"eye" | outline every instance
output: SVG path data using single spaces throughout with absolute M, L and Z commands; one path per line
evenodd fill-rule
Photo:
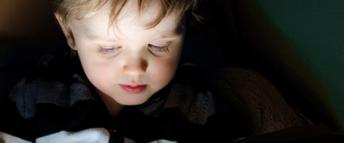
M 169 54 L 169 45 L 171 44 L 167 43 L 169 44 L 160 44 L 162 45 L 156 44 L 148 44 L 148 48 L 151 53 L 156 56 L 162 56 L 167 54 L 168 52 Z
M 121 47 L 122 46 L 100 46 L 99 51 L 101 54 L 108 55 L 113 55 L 117 53 Z

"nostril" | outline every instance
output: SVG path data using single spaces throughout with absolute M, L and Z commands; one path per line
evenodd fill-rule
M 141 65 L 141 69 L 143 69 L 144 73 L 147 69 L 148 65 L 147 61 L 142 61 Z

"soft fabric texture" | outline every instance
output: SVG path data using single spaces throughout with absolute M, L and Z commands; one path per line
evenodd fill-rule
M 228 68 L 216 70 L 200 69 L 190 64 L 181 64 L 174 79 L 164 88 L 142 105 L 125 107 L 117 117 L 111 117 L 104 104 L 98 96 L 94 88 L 86 79 L 77 60 L 71 59 L 67 56 L 62 56 L 51 60 L 18 82 L 8 97 L 0 102 L 0 110 L 4 116 L 0 120 L 0 130 L 16 138 L 31 142 L 77 142 L 84 137 L 91 138 L 87 141 L 104 142 L 122 142 L 124 136 L 139 142 L 153 142 L 157 141 L 174 142 L 228 142 L 254 135 L 258 135 L 294 127 L 311 124 L 307 119 L 301 116 L 286 103 L 276 88 L 257 73 L 238 68 Z

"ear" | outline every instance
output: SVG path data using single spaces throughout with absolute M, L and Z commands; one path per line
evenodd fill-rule
M 57 20 L 66 38 L 68 44 L 70 48 L 73 48 L 71 49 L 76 50 L 75 45 L 75 40 L 72 32 L 67 24 L 63 22 L 63 20 L 61 16 L 62 15 L 60 15 L 56 13 L 54 13 L 55 17 Z

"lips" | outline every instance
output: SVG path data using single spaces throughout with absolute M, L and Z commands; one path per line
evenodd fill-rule
M 132 94 L 137 94 L 142 92 L 146 89 L 147 85 L 134 85 L 120 84 L 120 87 L 125 91 Z

